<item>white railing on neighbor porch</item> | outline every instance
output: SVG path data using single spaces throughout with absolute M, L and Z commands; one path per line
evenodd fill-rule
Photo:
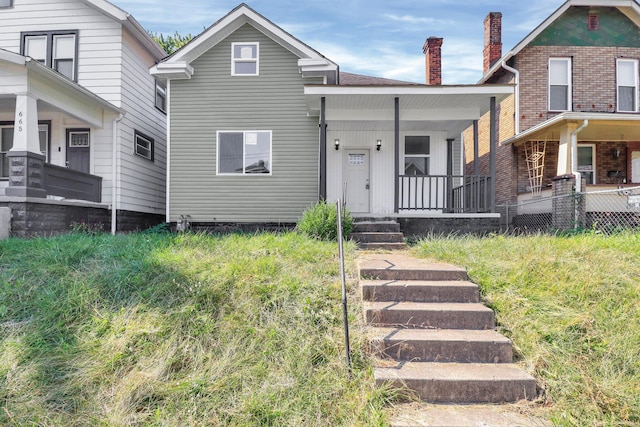
M 468 175 L 464 176 L 448 175 L 400 175 L 399 180 L 399 211 L 437 211 L 445 213 L 483 213 L 492 212 L 491 199 L 491 177 L 482 175 Z

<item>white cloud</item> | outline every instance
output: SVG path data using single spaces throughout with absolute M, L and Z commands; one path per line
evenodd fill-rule
M 439 23 L 442 22 L 433 18 L 418 17 L 410 15 L 401 15 L 403 16 L 392 14 L 386 14 L 383 16 L 393 21 L 405 23 L 416 24 L 430 24 Z

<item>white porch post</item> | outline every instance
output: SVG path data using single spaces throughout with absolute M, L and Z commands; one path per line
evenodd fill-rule
M 569 175 L 572 174 L 572 149 L 571 138 L 572 132 L 576 130 L 578 126 L 578 124 L 574 122 L 569 122 L 560 132 L 557 171 L 557 176 Z
M 44 166 L 45 158 L 40 151 L 37 104 L 37 99 L 29 94 L 17 94 L 16 103 L 13 146 L 7 154 L 9 161 L 9 185 L 5 190 L 6 196 L 23 197 L 35 197 L 42 198 L 46 197 L 46 191 L 44 187 Z
M 25 152 L 30 152 L 40 154 L 37 102 L 36 98 L 29 94 L 19 94 L 16 98 L 16 104 L 15 117 L 13 146 L 10 151 Z

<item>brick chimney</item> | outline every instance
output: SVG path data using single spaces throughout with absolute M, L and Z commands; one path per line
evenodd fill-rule
M 443 38 L 429 37 L 426 41 L 423 47 L 423 53 L 425 54 L 426 68 L 426 85 L 441 85 L 442 80 L 441 63 L 441 47 L 443 42 Z
M 484 20 L 484 36 L 483 67 L 483 72 L 486 73 L 502 56 L 501 28 L 502 26 L 502 14 L 499 12 L 490 12 Z

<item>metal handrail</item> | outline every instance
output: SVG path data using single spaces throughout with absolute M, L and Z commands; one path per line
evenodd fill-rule
M 337 207 L 337 225 L 339 248 L 339 253 L 341 272 L 343 319 L 344 319 L 345 345 L 347 369 L 350 379 L 351 377 L 351 369 L 350 346 L 348 320 L 347 297 L 345 268 L 343 236 L 342 215 L 342 204 L 340 200 L 336 201 Z

